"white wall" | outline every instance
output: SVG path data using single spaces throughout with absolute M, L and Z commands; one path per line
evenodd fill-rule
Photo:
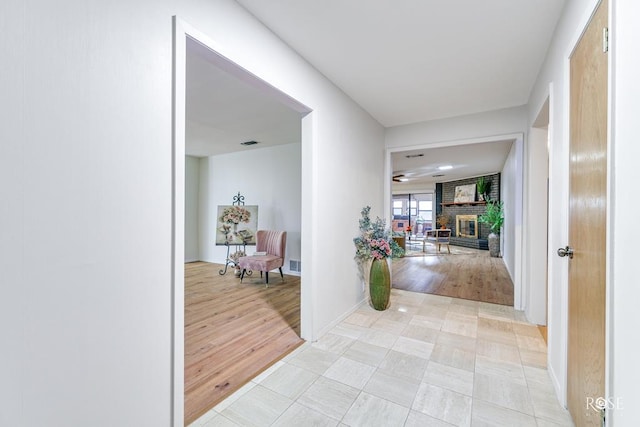
M 25 360 L 37 360 L 37 354 L 27 353 L 26 327 L 36 328 L 35 321 L 28 325 L 25 321 L 27 302 L 33 298 L 37 306 L 45 304 L 27 286 L 26 276 L 32 277 L 34 273 L 25 270 L 35 270 L 33 266 L 27 268 L 27 251 L 34 252 L 41 247 L 31 231 L 29 240 L 25 241 L 25 209 L 28 198 L 23 191 L 30 167 L 24 143 L 27 131 L 25 127 L 25 112 L 23 108 L 25 85 L 24 65 L 26 56 L 24 30 L 26 24 L 24 3 L 18 1 L 10 2 L 2 1 L 0 5 L 0 47 L 0 90 L 3 100 L 0 104 L 0 175 L 0 334 L 2 338 L 0 357 L 0 425 L 19 425 L 23 419 L 16 408 L 20 408 L 24 399 L 24 389 L 22 385 L 26 380 L 31 382 L 30 390 L 35 390 L 36 377 L 24 378 Z M 54 206 L 44 206 L 41 212 L 46 213 L 54 210 Z M 34 224 L 38 210 L 30 214 Z M 35 186 L 34 178 L 29 178 L 30 185 Z M 46 256 L 41 249 L 39 260 Z M 54 249 L 51 241 L 48 250 Z M 42 281 L 40 287 L 45 287 L 46 282 Z M 44 371 L 36 365 L 35 370 Z
M 527 126 L 527 106 L 523 106 L 450 118 L 423 122 L 387 128 L 385 135 L 385 146 L 389 148 L 428 144 L 496 136 L 501 135 L 526 132 Z
M 282 271 L 289 272 L 289 259 L 300 260 L 301 254 L 301 144 L 288 144 L 273 147 L 250 149 L 244 151 L 202 158 L 200 171 L 201 191 L 199 201 L 200 211 L 200 248 L 201 260 L 224 264 L 227 253 L 225 246 L 216 246 L 215 240 L 217 221 L 218 205 L 231 205 L 234 197 L 240 192 L 245 198 L 245 205 L 258 205 L 258 229 L 287 230 L 287 243 L 285 263 Z M 255 246 L 249 246 L 245 249 L 249 255 L 255 251 Z M 236 247 L 231 247 L 232 253 Z
M 384 129 L 371 121 L 369 126 L 349 129 L 350 123 L 366 123 L 366 115 L 359 110 L 339 108 L 334 114 L 341 114 L 333 119 L 326 117 L 325 131 L 319 132 L 321 139 L 318 143 L 313 161 L 317 166 L 317 174 L 312 174 L 317 182 L 318 204 L 309 205 L 309 209 L 313 209 L 312 219 L 317 231 L 306 240 L 303 220 L 303 282 L 308 279 L 309 269 L 304 250 L 312 250 L 315 261 L 313 275 L 318 287 L 313 297 L 317 308 L 314 320 L 317 337 L 328 330 L 339 319 L 357 306 L 365 297 L 364 287 L 357 273 L 357 266 L 354 260 L 355 250 L 353 240 L 359 233 L 359 222 L 361 209 L 368 205 L 372 207 L 371 216 L 388 217 L 383 203 L 384 171 Z M 324 116 L 318 115 L 317 120 L 319 126 Z M 306 167 L 303 161 L 303 174 Z
M 34 1 L 6 0 L 0 3 L 0 57 L 3 122 L 0 149 L 2 202 L 0 209 L 1 314 L 0 331 L 3 341 L 0 425 L 51 425 L 145 425 L 164 426 L 172 424 L 172 175 L 172 15 L 178 15 L 208 35 L 221 53 L 313 109 L 312 137 L 302 148 L 303 191 L 310 205 L 303 207 L 302 238 L 309 245 L 302 284 L 312 291 L 312 321 L 305 334 L 313 337 L 364 298 L 356 276 L 351 239 L 356 233 L 361 205 L 370 204 L 381 212 L 384 135 L 380 125 L 233 1 L 161 0 L 138 0 L 134 2 Z M 336 200 L 344 201 L 337 210 Z
M 171 406 L 171 52 L 170 10 L 149 2 L 106 4 L 68 1 L 57 5 L 44 1 L 7 0 L 0 7 L 0 61 L 3 104 L 0 151 L 2 198 L 0 213 L 1 311 L 0 334 L 2 341 L 0 425 L 15 426 L 59 425 L 169 425 Z
M 547 257 L 549 251 L 547 245 L 548 216 L 547 205 L 548 166 L 547 129 L 537 128 L 530 128 L 526 144 L 527 160 L 525 169 L 526 179 L 524 218 L 524 232 L 525 256 L 523 266 L 523 305 L 527 319 L 533 323 L 542 325 L 546 324 L 547 293 Z
M 520 253 L 522 234 L 522 176 L 523 172 L 522 161 L 522 140 L 520 137 L 512 146 L 501 173 L 500 186 L 500 198 L 504 204 L 504 224 L 500 235 L 501 255 L 515 287 L 520 283 Z M 520 289 L 514 289 L 514 305 L 515 309 L 521 309 L 521 294 Z
M 185 252 L 184 256 L 185 262 L 191 262 L 200 260 L 199 249 L 199 180 L 200 176 L 199 169 L 199 159 L 192 156 L 185 156 L 185 232 Z
M 435 194 L 435 188 L 435 184 L 416 184 L 400 185 L 396 185 L 395 182 L 392 186 L 392 195 L 401 194 L 414 194 L 431 193 Z M 435 202 L 435 195 L 434 196 L 434 204 Z M 435 206 L 434 211 L 435 213 Z
M 637 121 L 640 114 L 640 87 L 637 82 L 640 71 L 640 57 L 638 52 L 640 3 L 618 0 L 613 2 L 612 60 L 610 72 L 614 81 L 611 125 L 613 134 L 610 171 L 613 175 L 614 185 L 612 197 L 610 239 L 609 317 L 610 326 L 610 387 L 608 395 L 622 398 L 623 409 L 609 411 L 609 420 L 614 427 L 632 426 L 637 425 L 637 416 L 634 406 L 640 399 L 640 371 L 638 367 L 638 302 L 640 298 L 640 289 L 638 285 L 637 246 L 640 239 L 640 229 L 628 225 L 637 223 L 638 205 L 636 198 L 632 196 L 638 180 L 638 160 L 640 156 Z

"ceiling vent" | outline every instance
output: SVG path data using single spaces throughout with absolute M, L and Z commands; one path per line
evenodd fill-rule
M 249 146 L 258 144 L 258 142 L 253 140 L 250 141 L 242 142 L 241 145 Z
M 404 156 L 407 158 L 415 158 L 422 157 L 425 155 L 423 154 L 411 154 L 409 155 Z
M 434 174 L 436 175 L 432 175 L 432 177 L 441 177 L 446 175 L 443 174 Z

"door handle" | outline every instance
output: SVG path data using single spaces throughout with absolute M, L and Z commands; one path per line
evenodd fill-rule
M 557 251 L 558 256 L 562 257 L 566 257 L 567 255 L 571 260 L 573 257 L 574 252 L 573 249 L 569 246 L 567 246 L 563 248 L 559 248 Z

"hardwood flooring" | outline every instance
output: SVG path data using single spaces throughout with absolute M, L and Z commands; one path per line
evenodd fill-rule
M 412 256 L 395 259 L 392 265 L 392 279 L 394 288 L 411 291 L 446 296 L 513 306 L 514 298 L 512 282 L 502 258 L 492 258 L 487 251 L 469 249 L 465 248 L 464 253 L 453 254 L 443 253 L 420 256 Z
M 217 272 L 224 266 L 205 262 L 185 263 L 185 426 L 190 423 L 277 361 L 304 342 L 300 337 L 300 277 L 285 275 L 284 284 L 278 274 L 272 274 L 268 289 L 258 274 L 244 279 L 242 285 L 231 269 L 223 277 Z
M 538 328 L 546 344 L 547 342 L 548 344 L 547 339 L 547 326 L 542 325 L 538 325 Z

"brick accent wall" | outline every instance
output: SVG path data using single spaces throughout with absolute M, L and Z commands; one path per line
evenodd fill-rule
M 457 235 L 456 224 L 456 215 L 477 215 L 479 216 L 485 212 L 486 205 L 465 205 L 441 206 L 441 203 L 453 203 L 456 186 L 472 184 L 476 184 L 478 177 L 441 183 L 442 187 L 441 200 L 438 201 L 440 194 L 436 191 L 436 206 L 442 208 L 442 213 L 450 216 L 450 221 L 449 226 L 452 230 L 451 244 L 481 249 L 488 249 L 487 240 L 490 230 L 489 225 L 478 223 L 478 239 L 461 238 L 453 237 Z M 491 182 L 489 190 L 489 194 L 490 200 L 499 200 L 500 190 L 500 173 L 485 176 L 485 180 Z M 475 201 L 479 200 L 477 193 Z

